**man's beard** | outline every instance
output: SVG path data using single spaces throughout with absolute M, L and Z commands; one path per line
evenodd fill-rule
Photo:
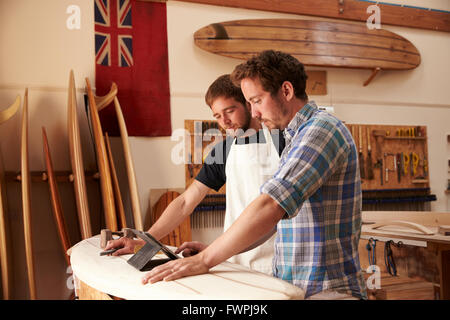
M 226 129 L 227 133 L 227 135 L 235 137 L 239 137 L 242 136 L 247 135 L 248 132 L 246 132 L 250 129 L 251 121 L 251 114 L 247 109 L 247 111 L 245 114 L 245 119 L 243 125 L 236 129 L 230 128 L 231 129 Z

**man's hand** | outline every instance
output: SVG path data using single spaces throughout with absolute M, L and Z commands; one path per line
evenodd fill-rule
M 188 257 L 193 256 L 197 254 L 208 246 L 198 241 L 193 241 L 191 242 L 184 242 L 180 247 L 179 246 L 175 252 L 177 254 L 181 252 L 184 257 Z
M 134 249 L 136 245 L 144 245 L 146 241 L 140 240 L 136 240 L 125 237 L 122 237 L 116 240 L 111 240 L 107 242 L 107 245 L 104 250 L 108 250 L 117 248 L 121 248 L 116 251 L 111 255 L 116 256 L 127 254 L 132 254 L 134 253 Z
M 173 260 L 157 267 L 156 267 L 151 271 L 146 274 L 142 279 L 142 284 L 153 283 L 163 280 L 168 281 L 175 280 L 183 277 L 202 274 L 209 272 L 209 268 L 203 260 L 202 254 L 201 253 L 194 256 L 186 258 Z

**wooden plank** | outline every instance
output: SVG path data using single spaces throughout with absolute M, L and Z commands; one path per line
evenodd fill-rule
M 412 43 L 396 34 L 385 30 L 369 30 L 365 27 L 359 25 L 318 21 L 286 19 L 255 19 L 228 21 L 212 24 L 195 31 L 194 40 L 197 46 L 209 52 L 229 57 L 246 60 L 262 51 L 271 49 L 283 51 L 292 55 L 305 65 L 331 67 L 340 67 L 370 69 L 401 70 L 411 69 L 417 67 L 421 61 L 419 53 Z
M 395 221 L 391 220 L 393 221 L 385 221 L 370 225 L 370 228 L 373 230 L 387 226 L 403 226 L 418 231 L 423 234 L 426 235 L 432 235 L 436 233 L 432 231 L 426 227 L 420 224 L 414 223 L 407 221 Z
M 450 214 L 447 212 L 435 212 L 413 211 L 394 211 L 396 212 L 388 211 L 362 211 L 362 217 L 363 221 L 370 221 L 374 222 L 394 220 L 406 220 L 411 222 L 418 223 L 430 227 L 437 227 L 440 225 L 450 225 Z
M 317 95 L 327 95 L 327 76 L 326 71 L 311 71 L 311 70 L 306 72 L 308 77 L 306 85 L 306 92 L 308 96 Z
M 24 98 L 22 114 L 21 135 L 21 177 L 22 201 L 23 221 L 25 244 L 25 251 L 30 299 L 35 301 L 36 297 L 36 288 L 34 264 L 33 250 L 32 233 L 31 199 L 31 185 L 29 171 L 28 140 L 28 88 L 26 88 Z
M 79 281 L 79 287 L 77 291 L 79 300 L 107 300 L 105 301 L 113 300 L 113 298 L 107 294 L 106 294 L 91 287 L 82 281 Z
M 367 289 L 369 300 L 435 300 L 434 291 L 434 285 L 430 282 L 403 276 L 394 277 L 386 273 L 381 273 L 381 289 Z M 364 274 L 366 280 L 372 275 L 370 274 L 364 273 Z
M 231 7 L 295 14 L 316 16 L 348 20 L 366 22 L 370 16 L 366 11 L 369 6 L 375 4 L 364 1 L 350 0 L 341 1 L 335 0 L 304 0 L 300 1 L 296 0 L 271 1 L 263 0 L 248 0 L 244 1 L 234 0 L 179 0 L 185 2 Z M 378 4 L 381 11 L 381 23 L 383 24 L 439 31 L 450 32 L 450 13 L 437 10 L 429 10 L 385 4 Z

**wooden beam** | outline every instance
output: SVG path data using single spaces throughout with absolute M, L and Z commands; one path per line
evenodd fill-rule
M 370 15 L 366 11 L 369 6 L 377 3 L 375 1 L 343 0 L 285 0 L 281 1 L 261 0 L 179 0 L 179 1 L 203 4 L 249 9 L 296 14 L 316 16 L 331 18 L 366 22 Z M 450 12 L 439 10 L 408 6 L 408 7 L 392 4 L 378 4 L 381 12 L 381 24 L 391 25 L 432 30 L 437 31 L 450 32 Z

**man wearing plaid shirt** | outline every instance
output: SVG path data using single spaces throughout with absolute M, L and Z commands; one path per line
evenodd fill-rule
M 261 188 L 261 195 L 247 207 L 236 222 L 220 237 L 204 250 L 195 256 L 173 261 L 154 269 L 144 277 L 144 283 L 162 280 L 173 280 L 184 276 L 203 273 L 233 255 L 264 241 L 275 225 L 277 233 L 273 266 L 274 275 L 304 289 L 306 298 L 343 299 L 352 297 L 366 299 L 367 297 L 359 260 L 358 245 L 361 229 L 361 189 L 356 147 L 351 135 L 343 123 L 332 115 L 319 111 L 314 102 L 309 102 L 305 91 L 307 78 L 303 65 L 290 55 L 281 52 L 266 51 L 236 67 L 232 74 L 233 81 L 240 86 L 247 101 L 251 104 L 253 117 L 258 119 L 270 129 L 283 129 L 286 142 L 278 170 Z

